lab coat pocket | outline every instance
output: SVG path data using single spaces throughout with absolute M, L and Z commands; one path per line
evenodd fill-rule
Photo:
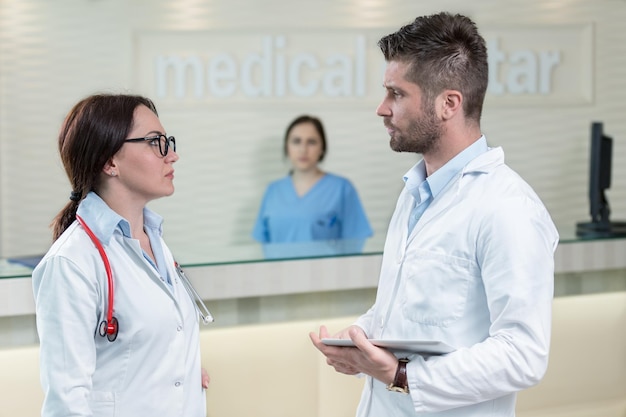
M 408 256 L 415 259 L 407 259 L 403 267 L 401 285 L 405 288 L 401 288 L 403 314 L 409 320 L 423 324 L 446 327 L 461 317 L 465 311 L 470 284 L 477 271 L 469 260 L 445 254 L 423 251 L 419 251 Z
M 94 417 L 115 417 L 115 393 L 108 391 L 93 391 L 90 393 L 89 400 L 90 406 Z

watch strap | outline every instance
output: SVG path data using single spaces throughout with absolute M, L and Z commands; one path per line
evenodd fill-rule
M 393 382 L 386 387 L 390 391 L 403 393 L 408 394 L 409 392 L 407 373 L 407 364 L 410 360 L 407 358 L 401 358 L 398 360 L 398 364 Z

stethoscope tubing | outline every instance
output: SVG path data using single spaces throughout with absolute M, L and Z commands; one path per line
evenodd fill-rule
M 107 276 L 108 288 L 107 316 L 106 318 L 106 322 L 100 324 L 100 333 L 102 337 L 106 335 L 109 341 L 114 341 L 117 337 L 119 329 L 119 323 L 117 319 L 113 317 L 114 295 L 114 285 L 111 267 L 108 257 L 102 245 L 91 229 L 87 225 L 85 221 L 76 213 L 76 218 L 96 247 L 103 261 L 103 262 Z
M 114 298 L 114 283 L 110 263 L 103 246 L 93 232 L 87 225 L 85 221 L 76 213 L 76 219 L 83 228 L 98 250 L 103 262 L 107 276 L 108 290 L 107 317 L 100 325 L 99 332 L 101 336 L 106 336 L 110 342 L 116 340 L 119 329 L 119 323 L 116 317 L 113 316 Z M 174 261 L 174 266 L 182 284 L 193 303 L 204 324 L 208 324 L 214 321 L 213 317 L 200 296 L 194 288 L 184 272 L 178 262 Z
M 208 324 L 214 322 L 214 318 L 202 300 L 201 296 L 197 292 L 187 277 L 182 268 L 178 263 L 179 262 L 174 261 L 175 268 L 183 286 L 194 303 L 197 311 L 199 314 L 204 324 Z

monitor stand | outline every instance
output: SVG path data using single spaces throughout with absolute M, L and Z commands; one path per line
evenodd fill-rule
M 626 237 L 626 222 L 622 221 L 611 221 L 607 222 L 577 222 L 576 233 L 578 237 L 587 238 L 601 238 L 622 237 Z

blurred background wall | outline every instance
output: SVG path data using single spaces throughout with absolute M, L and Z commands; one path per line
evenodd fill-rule
M 491 146 L 503 146 L 508 163 L 534 187 L 560 226 L 573 227 L 576 221 L 588 219 L 587 186 L 589 127 L 592 121 L 603 121 L 606 133 L 614 137 L 613 185 L 609 195 L 614 219 L 626 218 L 626 51 L 626 0 L 599 0 L 453 1 L 363 0 L 203 0 L 0 0 L 0 257 L 45 253 L 51 241 L 50 221 L 67 201 L 71 189 L 59 160 L 56 136 L 63 117 L 80 98 L 95 92 L 124 92 L 144 94 L 154 99 L 167 133 L 176 136 L 180 160 L 176 165 L 176 194 L 151 204 L 166 219 L 165 236 L 174 252 L 194 244 L 209 253 L 213 247 L 251 244 L 250 233 L 265 186 L 289 170 L 282 154 L 283 131 L 291 118 L 306 112 L 323 118 L 330 146 L 323 168 L 349 178 L 358 189 L 377 236 L 382 237 L 402 184 L 401 177 L 419 157 L 415 155 L 396 154 L 388 148 L 388 137 L 375 110 L 384 92 L 382 86 L 383 61 L 375 41 L 419 15 L 445 10 L 467 14 L 475 20 L 488 41 L 491 63 L 490 88 L 481 124 Z

